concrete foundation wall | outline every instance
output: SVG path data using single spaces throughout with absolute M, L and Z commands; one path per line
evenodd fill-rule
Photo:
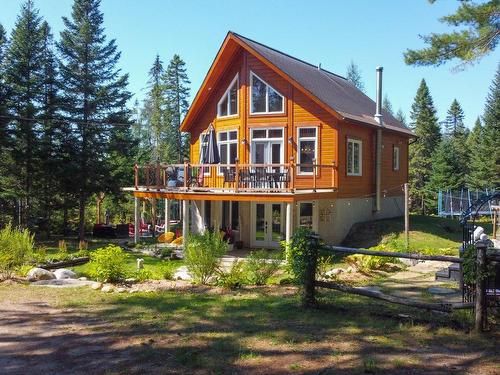
M 374 198 L 350 198 L 333 200 L 321 200 L 318 202 L 319 210 L 319 217 L 318 232 L 322 239 L 329 244 L 340 244 L 345 237 L 354 223 L 403 216 L 404 214 L 404 196 L 389 197 L 382 198 L 381 207 L 381 211 L 377 212 L 373 212 L 374 204 Z

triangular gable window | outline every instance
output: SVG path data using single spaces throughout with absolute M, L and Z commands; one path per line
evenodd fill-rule
M 222 117 L 233 116 L 238 114 L 238 74 L 232 81 L 228 88 L 218 103 L 217 112 L 218 117 Z
M 284 98 L 281 94 L 251 71 L 250 77 L 251 83 L 251 114 L 257 114 L 284 113 Z

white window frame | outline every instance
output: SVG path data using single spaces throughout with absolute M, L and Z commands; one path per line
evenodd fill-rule
M 250 151 L 250 159 L 253 160 L 253 156 L 255 145 L 255 143 L 260 142 L 281 142 L 280 164 L 284 164 L 285 146 L 285 127 L 267 127 L 265 128 L 255 127 L 250 129 L 251 130 Z M 266 138 L 254 138 L 253 133 L 257 130 L 266 130 Z M 269 137 L 269 130 L 282 130 L 282 137 Z
M 239 213 L 238 211 L 238 216 L 240 215 L 241 207 L 241 205 L 239 201 L 234 201 L 230 200 L 232 201 L 220 201 L 220 217 L 221 227 L 222 225 L 224 210 L 224 206 L 223 202 L 228 202 L 229 206 L 229 219 L 228 217 L 229 226 L 233 232 L 239 232 L 240 226 L 241 228 L 241 223 L 238 223 L 238 229 L 232 229 L 233 225 L 233 203 L 236 202 L 238 203 L 238 207 Z M 228 228 L 222 228 L 222 230 L 226 230 Z
M 253 115 L 279 114 L 285 113 L 285 98 L 283 94 L 282 94 L 276 89 L 252 71 L 250 71 L 250 114 Z M 254 76 L 261 81 L 266 85 L 266 91 L 265 102 L 266 112 L 255 112 L 253 107 L 253 92 L 252 94 L 253 86 L 253 80 Z M 269 111 L 269 88 L 272 88 L 276 93 L 282 97 L 282 107 L 281 111 Z
M 238 73 L 237 73 L 229 85 L 227 89 L 223 95 L 221 97 L 217 104 L 217 118 L 226 118 L 237 117 L 239 114 L 239 77 Z M 236 83 L 237 86 L 236 95 L 237 110 L 235 114 L 229 114 L 230 110 L 230 91 L 233 86 Z M 227 115 L 220 115 L 220 107 L 222 102 L 227 96 Z
M 302 163 L 300 153 L 301 155 L 300 148 L 301 141 L 309 141 L 313 140 L 315 143 L 315 151 L 314 158 L 317 164 L 318 162 L 318 149 L 319 127 L 317 126 L 298 126 L 297 129 L 297 164 L 301 164 Z M 315 135 L 315 137 L 300 137 L 300 130 L 303 129 L 314 129 L 316 130 Z M 299 165 L 298 171 L 298 175 L 313 175 L 314 167 L 312 172 L 307 172 L 301 171 L 301 167 Z
M 308 200 L 310 201 L 298 201 L 297 204 L 297 227 L 300 228 L 300 216 L 301 218 L 300 212 L 301 204 L 312 204 L 312 231 L 318 233 L 318 202 L 313 200 Z
M 346 171 L 348 176 L 362 176 L 363 165 L 362 167 L 363 144 L 362 141 L 358 139 L 349 138 L 347 139 L 346 148 Z M 359 146 L 359 172 L 354 172 L 354 164 L 355 166 L 354 159 L 355 159 L 354 154 L 354 144 L 358 144 Z M 353 151 L 352 164 L 351 168 L 352 172 L 349 172 L 349 164 L 348 166 L 349 161 L 348 157 L 349 147 L 349 143 L 353 143 Z
M 228 130 L 219 131 L 217 134 L 217 142 L 219 153 L 220 156 L 221 154 L 221 145 L 224 144 L 228 145 L 227 150 L 228 161 L 230 158 L 230 144 L 236 144 L 236 159 L 238 159 L 239 155 L 239 133 L 238 129 L 226 129 Z M 227 133 L 228 135 L 227 140 L 225 141 L 221 141 L 220 138 L 220 134 L 222 133 Z M 236 140 L 229 140 L 229 133 L 232 132 L 236 132 Z M 219 176 L 223 175 L 222 167 L 218 166 L 218 174 Z
M 395 146 L 394 144 L 393 149 L 393 171 L 399 171 L 400 169 L 400 150 L 399 146 Z

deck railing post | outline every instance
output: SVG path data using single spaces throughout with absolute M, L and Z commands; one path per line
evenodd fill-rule
M 138 188 L 139 182 L 138 169 L 139 169 L 137 164 L 135 164 L 134 167 L 134 176 L 135 190 L 139 189 Z
M 188 161 L 185 157 L 184 162 L 184 187 L 186 190 L 188 185 L 189 171 L 189 166 Z
M 313 159 L 313 191 L 316 192 L 317 186 L 317 174 L 316 167 L 317 169 L 316 163 L 316 159 Z
M 289 188 L 291 192 L 294 192 L 295 186 L 295 182 L 294 163 L 294 158 L 293 155 L 290 159 L 289 167 L 290 179 L 289 184 L 290 184 Z
M 239 167 L 239 160 L 237 157 L 235 160 L 235 192 L 238 192 L 239 190 L 239 172 L 240 174 Z
M 485 330 L 486 328 L 487 313 L 486 308 L 486 277 L 487 273 L 486 254 L 486 243 L 482 242 L 477 242 L 475 245 L 477 257 L 476 280 L 475 295 L 475 331 L 479 333 Z
M 316 283 L 316 275 L 317 263 L 319 244 L 319 239 L 317 235 L 310 235 L 308 238 L 308 255 L 306 259 L 304 278 L 304 287 L 302 303 L 303 307 L 312 307 L 316 305 L 315 291 Z
M 335 188 L 336 187 L 335 179 L 336 175 L 335 177 L 335 172 L 336 162 L 334 161 L 332 161 L 332 188 Z

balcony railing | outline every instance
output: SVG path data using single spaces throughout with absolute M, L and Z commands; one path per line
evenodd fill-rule
M 328 165 L 314 164 L 297 164 L 293 163 L 281 164 L 219 164 L 215 165 L 207 164 L 166 164 L 159 163 L 142 166 L 135 165 L 135 190 L 164 190 L 176 192 L 257 192 L 282 193 L 309 190 L 315 191 L 322 190 L 336 190 L 336 165 L 332 163 Z

